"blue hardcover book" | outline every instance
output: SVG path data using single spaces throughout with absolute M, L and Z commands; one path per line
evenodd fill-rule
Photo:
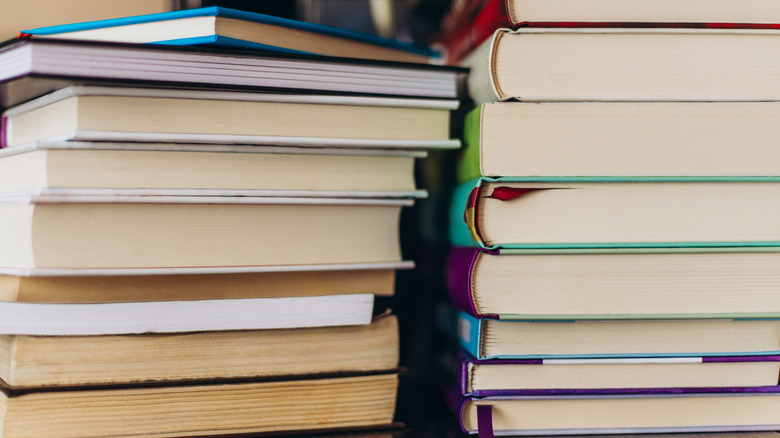
M 452 336 L 456 337 L 461 347 L 477 359 L 519 359 L 606 358 L 687 357 L 780 355 L 778 344 L 780 337 L 780 320 L 712 319 L 610 320 L 574 320 L 540 321 L 499 320 L 490 318 L 477 318 L 465 312 L 443 311 L 439 315 L 439 323 Z
M 438 56 L 436 52 L 425 47 L 354 31 L 260 14 L 218 7 L 202 8 L 47 27 L 21 31 L 23 37 L 36 37 L 81 40 L 174 45 L 211 45 L 354 58 L 419 63 L 427 63 Z

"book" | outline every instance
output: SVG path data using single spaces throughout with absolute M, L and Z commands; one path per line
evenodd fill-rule
M 489 0 L 479 1 L 455 2 L 447 23 L 435 40 L 445 48 L 449 62 L 456 63 L 500 28 L 516 28 L 521 26 L 550 27 L 669 27 L 736 28 L 775 28 L 780 21 L 780 11 L 774 3 L 768 0 L 756 0 L 736 6 L 733 2 L 692 1 L 684 2 L 667 1 L 653 3 L 652 7 L 640 0 L 628 1 L 602 0 L 584 1 L 557 0 L 553 1 L 535 0 Z M 460 6 L 463 2 L 470 6 Z
M 780 91 L 772 77 L 773 66 L 772 55 L 780 44 L 780 30 L 728 29 L 624 28 L 523 28 L 515 31 L 499 30 L 464 59 L 463 65 L 471 68 L 468 83 L 469 94 L 477 104 L 513 98 L 524 101 L 777 101 Z
M 348 266 L 341 266 L 330 264 L 315 266 L 297 266 L 293 269 L 271 268 L 263 270 L 246 267 L 220 273 L 200 273 L 187 269 L 172 269 L 168 271 L 142 274 L 143 270 L 126 270 L 118 272 L 107 269 L 97 272 L 86 272 L 82 269 L 64 269 L 54 273 L 43 270 L 33 270 L 24 274 L 0 269 L 0 301 L 13 301 L 33 303 L 76 303 L 201 300 L 210 299 L 275 298 L 372 293 L 377 296 L 387 297 L 394 294 L 396 269 L 408 269 L 410 261 L 397 264 L 360 264 Z
M 376 95 L 452 99 L 458 96 L 457 80 L 464 74 L 461 69 L 433 65 L 389 63 L 350 59 L 249 51 L 211 50 L 202 48 L 40 39 L 10 41 L 0 45 L 0 107 L 7 108 L 71 85 L 154 86 L 170 88 L 229 88 L 236 90 L 325 93 L 330 94 L 372 94 Z
M 348 96 L 288 95 L 253 93 L 117 87 L 68 87 L 29 102 L 15 106 L 2 114 L 2 147 L 10 147 L 43 140 L 118 141 L 250 144 L 342 147 L 415 148 L 458 147 L 458 140 L 449 140 L 449 111 L 458 107 L 458 101 L 381 98 Z
M 181 196 L 116 193 L 105 195 L 88 194 L 8 196 L 0 204 L 0 212 L 5 222 L 0 235 L 0 244 L 4 249 L 0 258 L 0 267 L 23 270 L 35 269 L 196 268 L 381 263 L 400 263 L 399 220 L 401 207 L 412 204 L 410 200 L 247 196 L 235 196 L 226 190 L 221 196 Z
M 553 102 L 531 103 L 521 102 L 485 103 L 467 114 L 463 130 L 464 146 L 458 165 L 458 181 L 464 182 L 483 176 L 708 176 L 778 175 L 780 171 L 774 164 L 771 144 L 778 134 L 773 115 L 780 110 L 778 102 Z
M 522 320 L 477 318 L 464 311 L 449 311 L 438 314 L 440 326 L 467 352 L 478 359 L 581 358 L 678 357 L 760 355 L 780 355 L 777 342 L 780 337 L 780 319 L 720 319 L 586 320 Z
M 778 386 L 734 389 L 730 392 L 724 388 L 722 392 L 613 395 L 486 397 L 462 397 L 457 389 L 450 391 L 450 404 L 460 419 L 463 431 L 489 437 L 498 436 L 654 433 L 726 432 L 776 430 L 779 426 L 778 410 L 780 399 Z
M 438 52 L 406 42 L 379 37 L 371 34 L 251 12 L 213 6 L 208 7 L 45 27 L 21 31 L 22 37 L 37 37 L 134 43 L 148 43 L 172 45 L 210 45 L 333 56 L 404 62 L 428 63 L 438 57 Z
M 0 302 L 0 335 L 61 336 L 108 335 L 121 334 L 193 332 L 201 331 L 271 329 L 366 324 L 370 323 L 374 298 L 372 294 L 336 295 L 304 297 L 230 299 L 171 301 L 93 303 L 46 303 Z
M 636 358 L 540 359 L 501 359 L 479 360 L 464 354 L 459 362 L 461 367 L 458 377 L 463 395 L 479 397 L 484 396 L 560 395 L 597 394 L 635 394 L 659 389 L 697 391 L 706 391 L 711 388 L 760 387 L 777 386 L 780 356 L 679 357 L 655 358 Z
M 347 376 L 208 384 L 199 382 L 187 385 L 127 387 L 22 391 L 17 392 L 5 391 L 0 394 L 0 410 L 2 414 L 3 438 L 17 438 L 26 436 L 67 438 L 117 436 L 201 436 L 320 431 L 360 428 L 377 428 L 393 425 L 398 381 L 397 373 L 385 372 Z
M 487 252 L 472 248 L 459 247 L 451 251 L 447 266 L 449 295 L 456 307 L 475 316 L 496 315 L 502 319 L 571 319 L 622 318 L 645 319 L 662 318 L 745 318 L 780 317 L 780 299 L 777 286 L 780 282 L 780 250 L 775 248 L 630 249 L 573 250 L 540 250 Z
M 0 376 L 6 387 L 16 390 L 49 387 L 80 387 L 102 385 L 121 385 L 157 382 L 222 381 L 230 380 L 337 374 L 395 369 L 398 365 L 398 323 L 395 315 L 383 314 L 374 318 L 371 324 L 264 330 L 247 330 L 175 333 L 150 333 L 139 335 L 49 336 L 1 335 L 0 340 L 1 357 Z
M 481 246 L 487 248 L 547 249 L 552 248 L 658 248 L 681 247 L 774 247 L 780 245 L 780 234 L 772 219 L 779 213 L 773 200 L 780 194 L 780 185 L 774 177 L 639 177 L 590 178 L 586 177 L 489 178 L 485 177 L 456 189 L 456 199 L 461 198 L 461 203 L 453 202 L 452 233 L 461 235 L 453 240 L 458 244 L 470 237 Z M 463 193 L 470 189 L 464 210 L 462 203 Z M 457 216 L 465 217 L 457 222 Z
M 289 195 L 302 194 L 336 197 L 341 196 L 376 197 L 425 197 L 426 192 L 417 188 L 414 175 L 414 160 L 427 156 L 425 151 L 403 151 L 344 148 L 313 148 L 270 146 L 235 146 L 223 144 L 192 144 L 54 141 L 0 150 L 0 173 L 10 176 L 0 183 L 0 192 L 7 193 L 81 188 L 85 189 L 188 190 L 240 190 L 282 192 Z

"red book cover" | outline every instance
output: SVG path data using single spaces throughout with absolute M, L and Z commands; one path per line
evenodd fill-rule
M 468 15 L 457 21 L 456 25 L 440 34 L 435 39 L 435 43 L 443 47 L 446 51 L 446 57 L 449 64 L 456 64 L 474 48 L 487 39 L 496 29 L 504 27 L 516 27 L 517 23 L 513 23 L 507 8 L 507 0 L 488 0 L 486 4 L 473 15 Z
M 713 22 L 655 21 L 549 21 L 525 20 L 518 16 L 512 17 L 510 12 L 512 0 L 466 0 L 464 1 L 455 1 L 453 7 L 443 23 L 441 32 L 434 38 L 434 43 L 445 49 L 447 62 L 453 65 L 458 63 L 475 48 L 491 36 L 499 28 L 539 27 L 544 28 L 692 28 L 715 29 L 780 29 L 780 24 L 769 22 Z

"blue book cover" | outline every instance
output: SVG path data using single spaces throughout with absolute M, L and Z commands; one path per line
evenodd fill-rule
M 465 312 L 443 307 L 439 311 L 439 324 L 450 337 L 456 339 L 461 348 L 479 360 L 503 359 L 631 358 L 705 357 L 718 356 L 773 356 L 780 355 L 777 345 L 777 336 L 780 329 L 780 320 L 764 319 L 671 320 L 587 321 L 565 320 L 543 321 L 499 320 L 488 318 L 478 318 Z M 496 341 L 509 338 L 517 342 Z
M 261 14 L 213 6 L 209 7 L 54 26 L 21 31 L 21 37 L 34 37 L 174 45 L 210 45 L 287 52 L 407 62 L 426 63 L 439 56 L 436 52 L 426 47 L 355 31 Z

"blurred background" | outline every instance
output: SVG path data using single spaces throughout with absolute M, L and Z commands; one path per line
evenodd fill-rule
M 0 40 L 7 40 L 15 37 L 20 30 L 60 24 L 162 12 L 177 9 L 187 9 L 215 5 L 356 30 L 425 45 L 436 30 L 449 0 L 287 0 L 283 1 L 241 0 L 23 0 L 0 0 L 3 12 L 0 16 Z

